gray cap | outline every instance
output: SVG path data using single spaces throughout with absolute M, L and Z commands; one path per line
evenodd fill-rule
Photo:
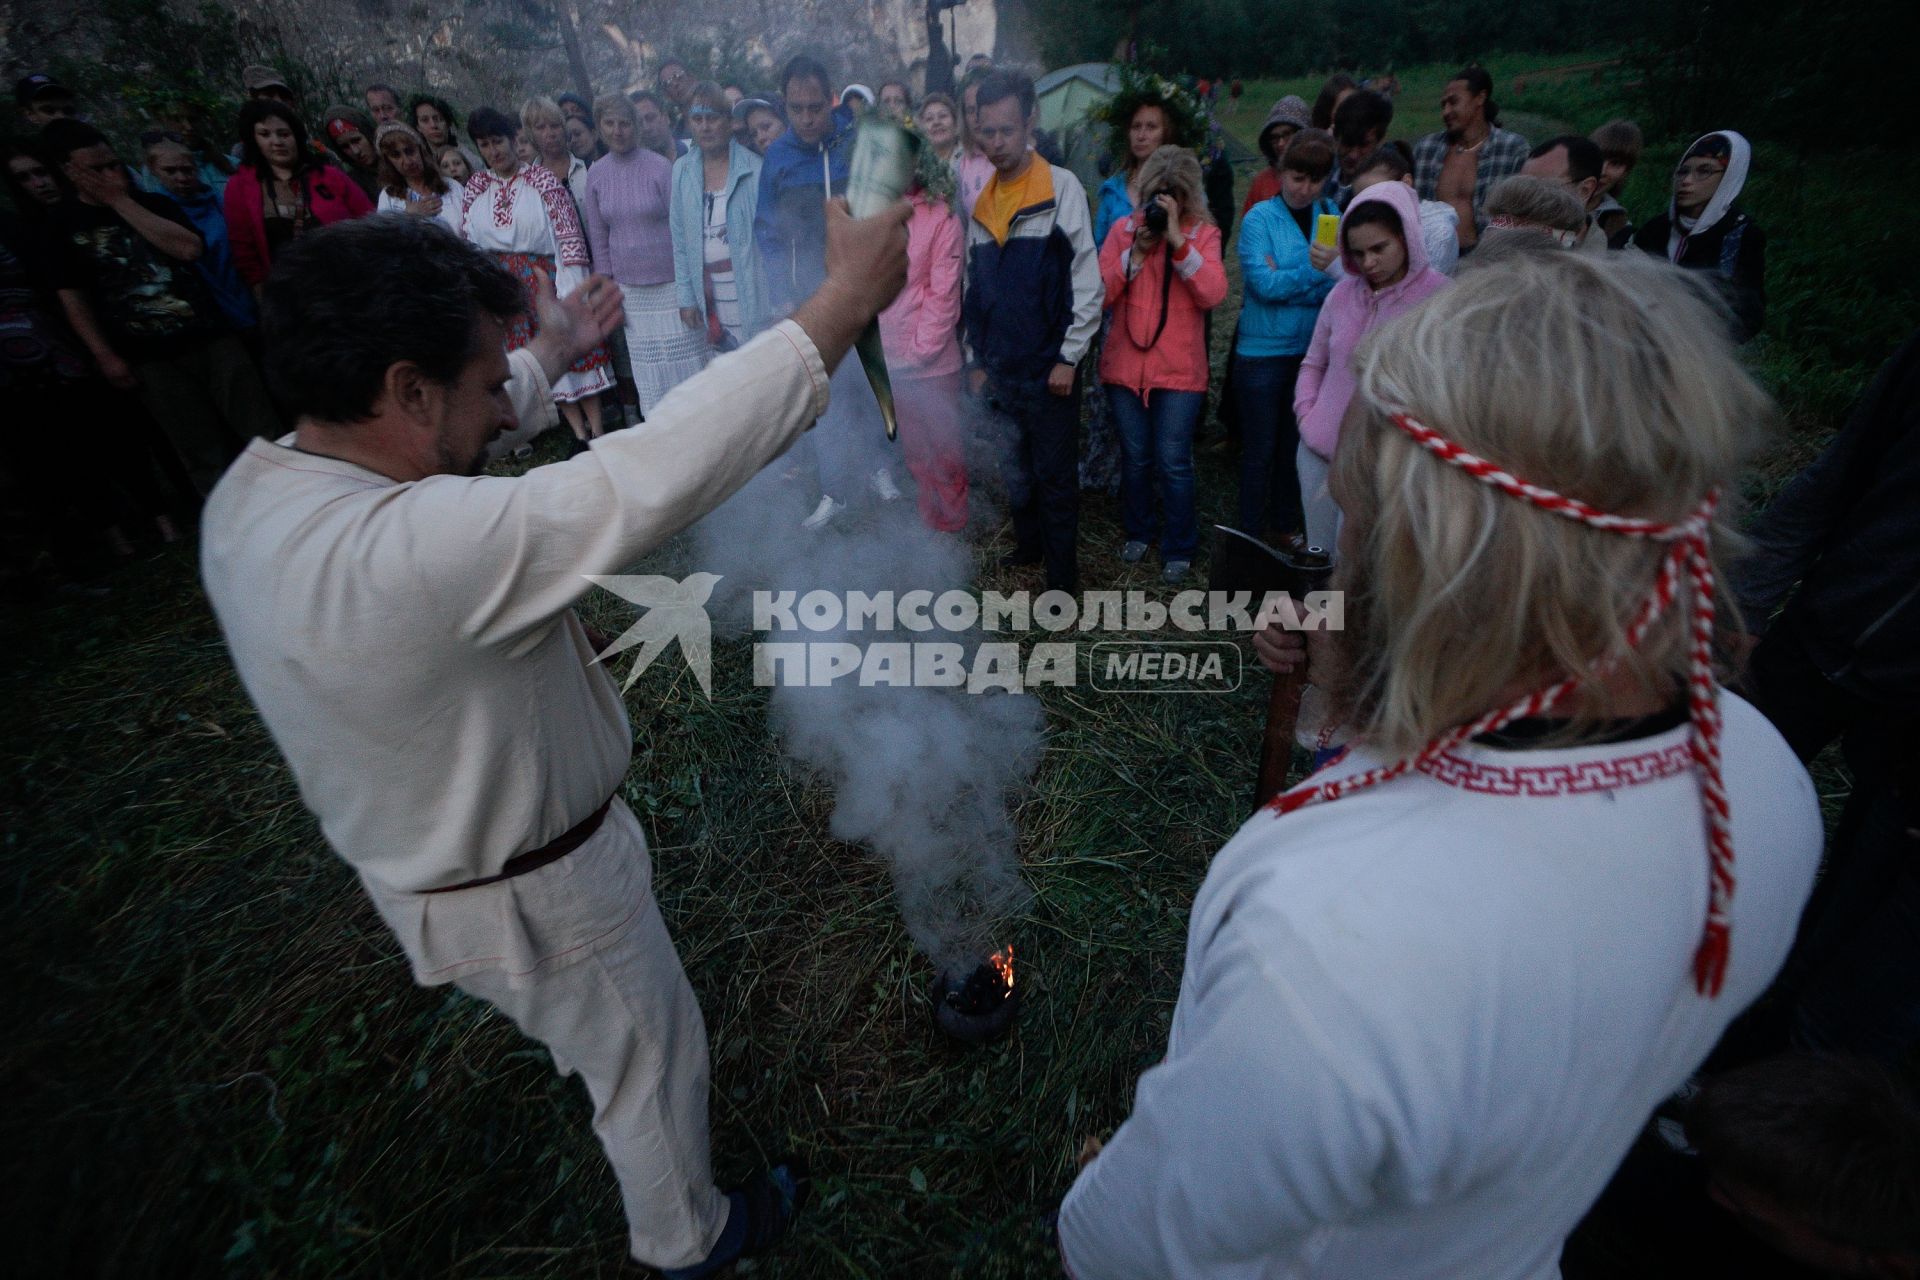
M 1309 128 L 1311 121 L 1311 109 L 1304 99 L 1296 95 L 1287 95 L 1275 103 L 1262 126 L 1261 133 L 1276 124 L 1290 124 L 1300 131 Z

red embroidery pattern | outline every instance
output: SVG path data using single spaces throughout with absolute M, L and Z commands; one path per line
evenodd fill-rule
M 525 170 L 504 181 L 495 180 L 499 183 L 493 206 L 493 223 L 496 229 L 505 230 L 512 227 L 514 221 L 513 212 L 518 193 L 515 186 Z
M 1613 790 L 1675 776 L 1690 770 L 1694 761 L 1690 743 L 1682 741 L 1664 749 L 1615 758 L 1549 766 L 1517 766 L 1474 760 L 1450 753 L 1417 764 L 1420 771 L 1447 785 L 1478 793 L 1512 797 L 1555 797 Z
M 562 265 L 590 267 L 592 261 L 582 232 L 577 211 L 569 189 L 544 166 L 534 165 L 523 171 L 532 187 L 543 198 L 550 227 L 558 248 L 558 259 Z
M 1721 764 L 1722 721 L 1712 669 L 1715 580 L 1711 552 L 1712 522 L 1721 494 L 1712 488 L 1690 514 L 1677 522 L 1622 516 L 1524 480 L 1471 452 L 1403 411 L 1389 417 L 1396 427 L 1436 458 L 1487 485 L 1542 510 L 1597 529 L 1663 544 L 1668 548 L 1654 584 L 1624 632 L 1625 647 L 1636 650 L 1655 623 L 1678 598 L 1683 576 L 1690 588 L 1688 701 L 1692 730 L 1689 756 L 1699 766 L 1708 840 L 1708 911 L 1693 964 L 1697 991 L 1712 999 L 1722 990 L 1730 951 L 1730 903 L 1735 884 L 1730 812 Z M 1307 785 L 1274 797 L 1268 806 L 1281 815 L 1393 780 L 1412 769 L 1422 769 L 1473 737 L 1553 708 L 1584 681 L 1616 667 L 1617 655 L 1603 655 L 1588 673 L 1570 676 L 1515 703 L 1443 733 L 1415 753 L 1390 764 L 1328 782 Z

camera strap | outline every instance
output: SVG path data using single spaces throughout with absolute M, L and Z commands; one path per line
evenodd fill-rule
M 1159 317 L 1151 339 L 1142 345 L 1134 336 L 1129 315 L 1125 317 L 1128 338 L 1140 349 L 1147 350 L 1156 345 L 1168 324 L 1171 282 L 1173 272 L 1172 247 L 1163 238 L 1162 245 L 1163 268 L 1159 304 Z M 1128 280 L 1124 292 L 1130 292 L 1136 276 Z

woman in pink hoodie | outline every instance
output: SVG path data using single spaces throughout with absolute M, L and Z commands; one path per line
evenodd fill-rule
M 968 520 L 968 485 L 960 411 L 962 357 L 957 336 L 962 297 L 964 229 L 952 206 L 954 182 L 943 164 L 933 169 L 923 163 L 921 180 L 910 193 L 908 278 L 900 294 L 878 319 L 895 394 L 901 446 L 907 466 L 918 485 L 918 511 L 927 527 L 948 533 L 963 530 Z
M 1297 458 L 1309 542 L 1331 553 L 1335 550 L 1341 513 L 1327 490 L 1327 474 L 1339 437 L 1339 428 L 1355 388 L 1352 360 L 1358 345 L 1371 330 L 1406 312 L 1451 282 L 1430 265 L 1422 234 L 1407 235 L 1406 228 L 1420 229 L 1418 197 L 1410 187 L 1395 182 L 1378 184 L 1355 195 L 1342 218 L 1339 233 L 1345 276 L 1331 291 L 1321 309 L 1297 380 L 1294 405 L 1301 438 Z

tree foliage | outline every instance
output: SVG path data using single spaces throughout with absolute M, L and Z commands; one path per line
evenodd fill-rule
M 1640 0 L 1537 0 L 1520 7 L 1502 0 L 1340 0 L 1211 0 L 1026 0 L 1040 54 L 1051 66 L 1109 59 L 1129 41 L 1165 48 L 1170 64 L 1202 75 L 1293 75 L 1335 66 L 1381 69 L 1433 61 L 1464 60 L 1492 50 L 1558 52 L 1619 43 L 1622 19 Z

